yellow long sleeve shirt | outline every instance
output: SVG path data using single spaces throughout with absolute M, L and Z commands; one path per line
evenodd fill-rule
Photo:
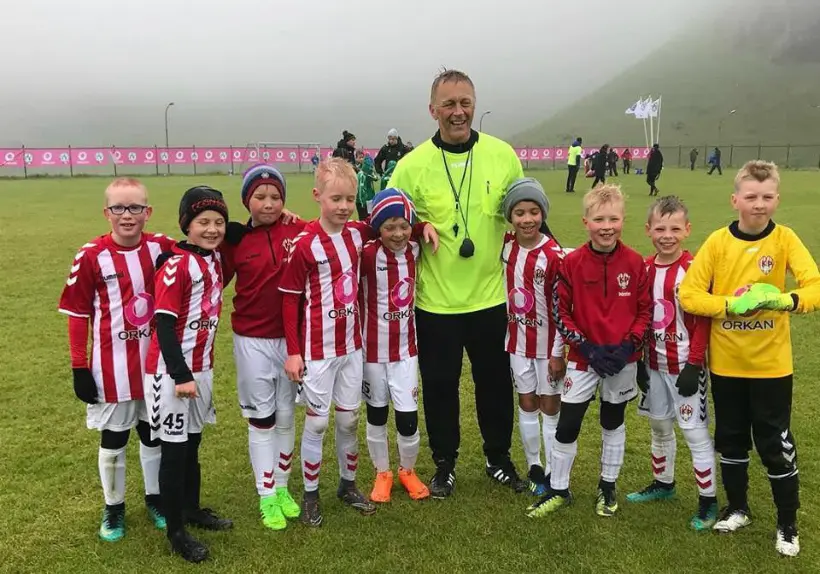
M 740 231 L 736 222 L 711 234 L 698 252 L 679 288 L 679 301 L 684 310 L 693 314 L 713 318 L 709 346 L 709 369 L 722 377 L 775 378 L 793 374 L 793 364 L 789 313 L 764 310 L 745 316 L 726 315 L 727 298 L 739 295 L 753 283 L 768 283 L 785 292 L 786 271 L 791 272 L 799 287 L 791 292 L 797 296 L 798 303 L 794 312 L 807 313 L 820 308 L 820 272 L 810 253 L 792 229 L 771 222 L 762 233 L 752 236 Z

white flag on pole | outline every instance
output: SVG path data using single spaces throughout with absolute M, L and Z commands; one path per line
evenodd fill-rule
M 634 103 L 628 108 L 625 110 L 625 114 L 630 115 L 635 115 L 636 111 L 637 108 L 641 101 L 640 99 Z
M 649 108 L 651 99 L 647 98 L 646 100 L 641 99 L 637 102 L 636 109 L 634 114 L 637 119 L 647 119 L 649 116 Z
M 649 115 L 654 118 L 658 117 L 660 99 L 659 99 L 652 102 L 651 103 L 649 111 Z

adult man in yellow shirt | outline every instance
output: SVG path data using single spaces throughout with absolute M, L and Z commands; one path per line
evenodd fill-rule
M 582 138 L 578 137 L 569 148 L 567 154 L 568 176 L 566 186 L 566 192 L 571 193 L 575 191 L 574 187 L 579 169 L 581 165 L 581 160 L 583 153 L 582 142 Z
M 388 186 L 402 189 L 412 197 L 420 218 L 434 225 L 440 235 L 440 247 L 435 256 L 425 244 L 419 264 L 416 291 L 416 313 L 419 365 L 423 388 L 423 406 L 431 450 L 437 469 L 430 483 L 431 496 L 442 499 L 451 495 L 455 485 L 455 466 L 460 440 L 459 415 L 459 384 L 464 349 L 470 359 L 475 386 L 476 408 L 486 461 L 486 472 L 492 479 L 521 493 L 528 485 L 520 479 L 510 459 L 513 412 L 512 382 L 504 343 L 507 319 L 500 252 L 507 223 L 500 208 L 508 185 L 524 175 L 521 164 L 513 148 L 503 141 L 471 129 L 476 101 L 473 82 L 465 73 L 446 69 L 432 83 L 429 110 L 440 130 L 399 162 Z

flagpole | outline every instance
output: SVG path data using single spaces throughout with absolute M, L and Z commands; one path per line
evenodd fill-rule
M 648 100 L 649 102 L 649 114 L 648 112 L 650 123 L 650 128 L 651 144 L 655 144 L 654 137 L 655 139 L 654 124 L 652 109 L 653 102 L 651 93 Z
M 658 101 L 658 115 L 657 136 L 656 141 L 658 141 L 659 143 L 660 137 L 661 119 L 662 99 L 662 95 L 660 95 Z

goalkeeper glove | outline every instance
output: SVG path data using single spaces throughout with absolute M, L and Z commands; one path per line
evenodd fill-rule
M 646 394 L 649 390 L 650 380 L 649 374 L 645 364 L 643 360 L 639 360 L 637 363 L 637 370 L 636 381 L 638 386 L 642 393 Z
M 753 296 L 758 299 L 759 303 L 757 308 L 778 311 L 792 311 L 796 309 L 797 305 L 797 296 L 789 293 L 782 293 L 774 286 L 763 283 L 756 283 L 748 290 L 756 295 Z
M 604 347 L 585 341 L 580 346 L 580 352 L 585 358 L 590 367 L 601 377 L 611 376 L 619 372 L 614 370 L 610 360 L 610 354 Z
M 92 374 L 88 368 L 73 368 L 73 384 L 76 397 L 82 401 L 91 404 L 96 404 L 98 396 L 97 386 Z
M 677 378 L 676 385 L 681 396 L 685 397 L 689 397 L 697 393 L 702 375 L 702 367 L 688 363 L 687 362 Z
M 635 346 L 633 342 L 629 340 L 625 340 L 619 345 L 606 347 L 610 364 L 615 372 L 613 374 L 619 373 L 626 365 L 632 355 L 635 351 Z

